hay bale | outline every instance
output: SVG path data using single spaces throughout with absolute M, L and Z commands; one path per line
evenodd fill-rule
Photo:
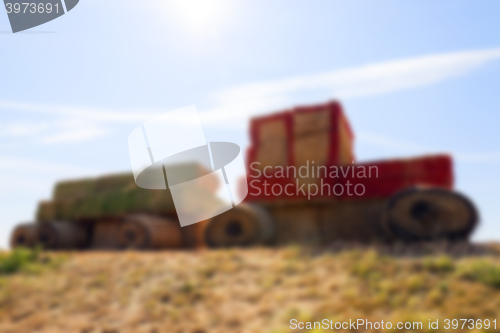
M 53 219 L 62 220 L 92 220 L 104 217 L 117 217 L 132 213 L 143 213 L 160 214 L 162 215 L 175 213 L 175 207 L 169 190 L 149 190 L 138 188 L 134 183 L 134 187 L 117 191 L 112 191 L 105 193 L 94 194 L 85 198 L 70 200 L 56 200 L 51 203 L 55 212 Z
M 48 221 L 55 220 L 56 218 L 56 208 L 54 202 L 50 201 L 43 201 L 41 202 L 40 202 L 37 209 L 36 216 L 37 221 Z
M 287 137 L 286 122 L 282 119 L 278 119 L 266 122 L 261 124 L 259 134 L 259 142 L 278 141 L 287 141 Z
M 300 109 L 296 112 L 293 113 L 293 133 L 295 137 L 307 135 L 316 133 L 321 132 L 327 132 L 336 129 L 332 127 L 334 126 L 335 115 L 332 111 L 328 106 L 323 106 L 316 109 L 300 110 Z
M 93 219 L 98 217 L 102 215 L 102 196 L 90 196 L 86 198 L 79 201 L 75 201 L 72 203 L 66 203 L 67 206 L 70 206 L 65 211 L 67 215 L 63 216 L 59 216 L 60 219 L 67 219 L 84 220 Z M 56 203 L 56 205 L 66 205 L 63 203 Z
M 127 216 L 119 227 L 118 234 L 118 243 L 121 248 L 140 249 L 173 249 L 182 247 L 182 237 L 179 224 L 176 221 L 144 214 L 133 215 Z
M 138 212 L 150 211 L 154 205 L 152 201 L 156 198 L 155 202 L 159 202 L 158 197 L 161 197 L 164 192 L 170 192 L 163 190 L 152 190 L 142 189 L 137 187 L 124 194 L 124 203 L 127 208 L 127 212 L 131 213 Z M 164 203 L 166 205 L 168 204 Z
M 353 163 L 355 159 L 353 143 L 353 136 L 349 125 L 344 117 L 343 117 L 341 121 L 341 125 L 340 125 L 338 130 L 339 140 L 338 164 L 343 165 L 349 164 Z
M 198 163 L 185 163 L 183 164 L 173 164 L 165 165 L 165 171 L 167 178 L 169 186 L 172 186 L 197 179 L 200 180 L 200 177 L 203 177 L 203 181 L 199 181 L 199 186 L 212 193 L 216 193 L 219 188 L 220 184 L 218 179 L 216 175 L 212 175 L 205 177 L 212 172 Z
M 37 235 L 37 240 L 45 249 L 56 250 L 81 249 L 87 247 L 89 243 L 89 234 L 88 230 L 84 225 L 77 223 L 73 223 L 62 221 L 55 221 L 51 222 L 43 222 L 39 224 Z
M 394 238 L 409 241 L 421 241 L 426 240 L 433 241 L 443 239 L 454 241 L 466 240 L 471 234 L 478 222 L 478 214 L 476 209 L 470 200 L 462 195 L 455 192 L 437 188 L 423 189 L 413 188 L 399 193 L 392 198 L 388 204 L 385 218 L 383 222 L 387 230 Z
M 255 159 L 250 162 L 259 162 L 260 164 L 255 166 L 257 169 L 262 170 L 268 166 L 274 167 L 279 166 L 287 166 L 289 161 L 288 156 L 288 143 L 284 141 L 268 141 L 255 148 Z
M 121 191 L 115 191 L 98 196 L 99 200 L 100 216 L 124 216 L 127 212 L 127 207 L 126 194 Z
M 175 207 L 170 189 L 164 190 L 145 190 L 140 188 L 130 192 L 127 196 L 127 212 L 141 212 L 156 215 L 171 215 L 176 213 Z
M 95 222 L 93 228 L 91 243 L 90 247 L 93 249 L 120 249 L 118 238 L 119 228 L 121 224 L 121 220 L 114 218 L 110 218 L 108 219 L 100 219 Z
M 54 190 L 53 196 L 54 200 L 70 200 L 82 198 L 93 194 L 96 182 L 95 179 L 84 179 L 78 180 L 65 181 L 57 183 Z
M 16 226 L 11 234 L 10 241 L 10 247 L 12 248 L 23 247 L 30 248 L 35 246 L 37 242 L 38 225 L 33 223 L 27 223 Z
M 291 120 L 289 111 L 275 114 L 253 118 L 250 123 L 250 134 L 252 143 L 257 146 L 263 143 L 271 141 L 279 141 L 286 142 L 290 140 L 291 134 Z
M 61 220 L 87 220 L 101 217 L 120 216 L 136 212 L 166 215 L 175 213 L 175 207 L 169 190 L 153 190 L 143 189 L 137 186 L 131 173 L 126 173 L 96 178 L 61 182 L 57 184 L 54 193 L 54 200 L 50 203 L 41 203 L 38 215 L 40 221 Z M 196 163 L 188 163 L 169 166 L 169 170 L 176 173 L 176 179 L 182 182 L 198 178 L 209 173 L 207 169 Z M 205 177 L 199 183 L 200 189 L 211 194 L 216 193 L 220 185 L 216 176 L 211 177 Z
M 169 215 L 177 213 L 177 216 L 183 226 L 206 219 L 208 216 L 212 216 L 218 212 L 220 212 L 222 208 L 227 207 L 228 203 L 224 201 L 211 192 L 205 190 L 205 189 L 196 186 L 196 182 L 193 182 L 186 187 L 181 186 L 172 189 L 175 200 L 175 209 L 171 212 L 160 212 L 161 215 Z M 163 211 L 165 207 L 160 207 Z M 163 201 L 162 205 L 166 205 Z
M 344 200 L 332 201 L 324 204 L 320 209 L 320 227 L 323 243 L 327 244 L 336 241 L 358 241 L 363 242 L 382 241 L 388 238 L 382 224 L 383 216 L 387 201 L 386 199 L 357 200 Z
M 244 246 L 264 244 L 270 241 L 275 232 L 274 222 L 266 211 L 260 207 L 243 204 L 240 204 L 232 209 L 212 218 L 208 223 L 205 232 L 205 239 L 208 246 L 213 247 L 221 247 Z
M 346 135 L 345 133 L 337 132 L 324 131 L 297 137 L 293 140 L 293 156 L 294 164 L 297 168 L 308 164 L 311 166 L 313 162 L 315 166 L 321 166 L 340 165 L 351 164 L 354 158 L 352 143 Z
M 77 207 L 84 201 L 80 199 L 63 199 L 59 200 L 54 200 L 55 220 L 73 220 L 76 216 L 76 212 L 75 207 Z
M 136 186 L 135 183 L 134 177 L 132 173 L 122 173 L 124 174 L 119 174 L 104 176 L 102 176 L 96 179 L 95 182 L 93 193 L 98 194 L 96 193 L 101 193 L 121 191 L 125 191 L 131 187 Z
M 135 185 L 135 181 L 132 173 L 123 173 L 114 175 L 102 176 L 97 178 L 93 178 L 76 180 L 72 180 L 60 182 L 56 185 L 53 196 L 54 200 L 71 200 L 84 198 L 98 194 L 117 191 L 123 191 Z
M 181 230 L 183 242 L 183 247 L 188 249 L 197 248 L 201 248 L 206 246 L 205 241 L 205 230 L 209 220 L 205 220 L 197 223 L 182 227 Z
M 331 154 L 331 142 L 330 138 L 331 136 L 330 132 L 322 132 L 300 137 L 295 139 L 293 144 L 294 164 L 297 167 L 305 166 L 307 165 L 312 166 L 313 160 L 315 166 L 326 166 Z
M 279 245 L 296 244 L 319 245 L 321 242 L 321 236 L 318 222 L 319 214 L 317 207 L 310 202 L 298 202 L 294 204 L 292 202 L 285 205 L 278 205 L 272 208 L 272 215 L 275 219 L 276 223 L 276 233 L 272 243 Z
M 335 102 L 331 102 L 323 105 L 308 107 L 298 107 L 292 114 L 293 121 L 294 149 L 294 166 L 300 166 L 305 165 L 306 161 L 310 162 L 315 161 L 316 165 L 339 165 L 352 163 L 354 157 L 352 144 L 353 140 L 352 131 L 339 103 Z

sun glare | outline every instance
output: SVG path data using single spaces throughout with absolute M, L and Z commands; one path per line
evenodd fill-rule
M 233 13 L 233 9 L 234 5 L 232 1 L 226 0 L 173 0 L 165 3 L 165 5 L 169 18 L 185 31 L 196 34 L 218 34 L 223 27 L 228 23 Z

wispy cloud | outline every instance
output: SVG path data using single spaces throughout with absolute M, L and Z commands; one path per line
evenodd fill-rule
M 91 176 L 97 176 L 110 171 L 110 170 L 99 169 L 68 164 L 30 159 L 26 159 L 14 157 L 4 156 L 0 158 L 0 199 L 4 204 L 5 209 L 5 202 L 27 202 L 31 201 L 31 205 L 30 209 L 34 208 L 37 200 L 50 197 L 54 182 L 64 179 L 72 179 Z
M 2 100 L 0 100 L 0 109 L 16 110 L 60 116 L 99 122 L 141 122 L 150 118 L 158 114 L 161 111 L 129 111 L 100 108 L 69 105 L 62 105 L 40 104 L 17 102 Z
M 74 143 L 88 141 L 110 134 L 112 125 L 119 123 L 140 123 L 145 121 L 160 113 L 160 110 L 138 111 L 119 111 L 110 109 L 65 105 L 57 105 L 16 102 L 0 100 L 0 109 L 4 109 L 12 111 L 17 110 L 32 113 L 44 114 L 52 116 L 52 120 L 48 120 L 42 123 L 21 123 L 17 122 L 0 126 L 0 137 L 36 137 L 36 141 L 45 144 L 51 144 Z
M 61 119 L 57 119 L 51 122 L 35 123 L 12 123 L 0 127 L 0 137 L 14 137 L 16 138 L 25 137 L 33 139 L 44 144 L 73 143 L 86 141 L 112 133 L 110 129 L 99 124 L 100 123 L 85 120 L 66 118 Z
M 54 163 L 36 160 L 11 157 L 0 157 L 0 168 L 2 176 L 6 174 L 10 175 L 14 172 L 26 175 L 32 175 L 37 177 L 41 175 L 48 176 L 48 175 L 59 176 L 62 174 L 71 176 L 83 174 L 98 174 L 98 170 L 71 165 L 58 163 Z
M 395 154 L 400 155 L 430 154 L 447 152 L 453 155 L 455 160 L 468 163 L 500 163 L 500 152 L 475 152 L 473 153 L 460 151 L 456 151 L 441 147 L 433 147 L 410 142 L 398 139 L 371 133 L 362 132 L 356 134 L 356 141 L 360 144 L 367 145 L 383 149 Z
M 90 140 L 110 134 L 111 130 L 107 128 L 85 120 L 75 119 L 70 119 L 66 120 L 60 120 L 55 123 L 57 130 L 48 133 L 42 137 L 42 142 L 48 144 L 81 142 Z
M 333 98 L 348 99 L 393 93 L 404 90 L 426 86 L 452 79 L 468 74 L 500 58 L 500 48 L 478 50 L 432 55 L 372 64 L 364 66 L 310 75 L 246 84 L 229 88 L 216 93 L 211 97 L 215 105 L 203 115 L 204 123 L 223 124 L 234 126 L 234 120 L 245 120 L 252 115 L 300 103 L 316 102 Z
M 50 126 L 46 123 L 12 123 L 4 126 L 0 127 L 0 137 L 18 137 L 34 135 L 38 134 L 47 130 Z
M 335 98 L 342 100 L 393 93 L 404 90 L 427 86 L 466 75 L 500 58 L 500 48 L 496 48 L 430 55 L 390 61 L 315 74 L 243 84 L 217 91 L 206 97 L 207 107 L 200 109 L 200 116 L 204 126 L 217 127 L 246 128 L 248 119 L 252 116 L 301 103 L 315 103 Z M 107 129 L 99 125 L 105 123 L 113 124 L 120 123 L 140 123 L 168 110 L 145 110 L 141 111 L 108 109 L 78 106 L 34 104 L 0 100 L 0 109 L 17 110 L 48 114 L 57 116 L 56 121 L 81 122 L 84 126 L 78 130 L 77 126 L 64 130 L 55 123 L 50 124 L 51 128 L 59 128 L 58 134 L 44 135 L 43 142 L 52 143 L 88 140 L 104 135 Z M 18 135 L 29 130 L 11 127 L 9 134 Z

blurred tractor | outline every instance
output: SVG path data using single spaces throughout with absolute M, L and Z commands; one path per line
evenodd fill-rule
M 350 241 L 366 243 L 381 242 L 460 241 L 468 240 L 478 221 L 477 212 L 473 204 L 464 196 L 453 191 L 453 170 L 451 157 L 444 155 L 425 156 L 416 158 L 358 163 L 354 162 L 353 144 L 354 136 L 340 104 L 336 101 L 325 104 L 298 108 L 253 119 L 250 125 L 251 145 L 247 152 L 247 179 L 242 180 L 242 188 L 248 188 L 248 195 L 243 203 L 209 220 L 181 228 L 169 190 L 148 190 L 137 187 L 132 174 L 104 176 L 99 178 L 60 182 L 56 185 L 52 201 L 39 203 L 36 223 L 23 224 L 16 227 L 11 237 L 11 247 L 39 245 L 48 249 L 163 249 L 265 245 L 277 246 L 294 243 L 316 245 L 327 244 L 337 241 Z M 190 180 L 210 172 L 197 164 L 177 165 Z M 204 187 L 215 196 L 218 185 L 216 179 Z

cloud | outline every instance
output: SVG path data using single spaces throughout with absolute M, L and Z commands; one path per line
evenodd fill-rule
M 67 120 L 60 120 L 55 123 L 56 130 L 43 136 L 41 141 L 46 144 L 65 143 L 69 143 L 82 142 L 101 137 L 110 133 L 109 129 L 88 121 L 76 119 L 69 119 Z
M 432 147 L 404 141 L 402 140 L 365 132 L 356 133 L 356 139 L 358 143 L 372 146 L 386 150 L 392 153 L 400 155 L 403 154 L 413 155 L 418 154 L 424 154 L 426 155 L 446 152 L 453 155 L 454 159 L 460 162 L 469 163 L 500 163 L 500 152 L 476 152 L 472 153 L 468 152 L 450 150 L 450 149 Z
M 356 141 L 359 143 L 377 147 L 393 152 L 400 153 L 409 153 L 413 154 L 428 153 L 437 152 L 436 148 L 409 142 L 407 142 L 397 139 L 366 132 L 362 132 L 360 133 L 356 133 Z M 443 152 L 443 150 L 439 151 L 439 152 Z
M 162 111 L 148 111 L 144 112 L 136 111 L 119 111 L 111 109 L 65 105 L 40 104 L 17 102 L 0 100 L 0 109 L 5 109 L 16 110 L 60 116 L 99 122 L 110 122 L 131 123 L 142 122 L 156 115 Z
M 71 176 L 83 174 L 98 174 L 98 170 L 64 164 L 47 162 L 37 160 L 17 158 L 15 157 L 0 157 L 0 174 L 3 175 L 8 174 L 10 175 L 14 172 L 26 175 L 38 176 L 42 175 L 46 176 L 48 175 L 59 176 L 62 174 L 66 176 Z
M 60 163 L 49 162 L 37 160 L 5 156 L 0 158 L 0 183 L 2 184 L 0 188 L 0 198 L 7 199 L 16 196 L 20 196 L 25 197 L 33 194 L 33 191 L 42 191 L 49 194 L 54 182 L 62 179 L 75 178 L 81 178 L 83 174 L 87 177 L 97 176 L 110 171 L 110 170 L 92 168 Z
M 500 48 L 473 50 L 423 56 L 377 63 L 346 69 L 331 71 L 317 74 L 243 84 L 221 90 L 207 97 L 213 107 L 206 108 L 202 115 L 205 122 L 214 124 L 220 121 L 245 117 L 299 103 L 316 102 L 333 98 L 348 99 L 387 94 L 430 85 L 466 75 L 500 58 Z M 0 100 L 0 109 L 7 109 L 49 114 L 98 122 L 140 123 L 157 115 L 166 110 L 128 111 L 79 106 L 35 104 Z
M 0 137 L 25 137 L 33 139 L 44 144 L 73 143 L 91 140 L 109 134 L 111 130 L 96 123 L 91 121 L 76 119 L 57 119 L 51 122 L 37 123 L 12 123 L 0 127 Z
M 37 134 L 41 132 L 46 131 L 50 126 L 46 123 L 13 123 L 0 127 L 0 136 L 5 137 L 18 137 Z
M 203 125 L 213 127 L 246 128 L 249 117 L 297 104 L 316 103 L 334 98 L 342 100 L 394 93 L 400 91 L 432 85 L 466 75 L 500 58 L 500 48 L 473 50 L 423 56 L 377 63 L 351 68 L 301 76 L 243 84 L 217 91 L 208 96 L 201 109 L 200 115 Z M 161 113 L 170 110 L 122 111 L 110 109 L 76 106 L 50 105 L 4 101 L 0 100 L 0 109 L 18 110 L 55 115 L 67 119 L 83 121 L 87 124 L 87 130 L 76 133 L 64 132 L 44 138 L 46 143 L 64 142 L 68 140 L 87 140 L 103 135 L 103 129 L 98 129 L 98 123 L 130 123 L 139 124 Z
M 310 75 L 245 84 L 229 88 L 216 93 L 211 98 L 214 105 L 202 115 L 204 123 L 215 125 L 221 124 L 235 126 L 234 120 L 246 120 L 250 116 L 272 110 L 277 110 L 299 103 L 315 103 L 333 98 L 338 98 L 342 100 L 385 94 L 426 86 L 453 79 L 468 74 L 493 61 L 500 59 L 500 48 L 431 55 L 385 62 L 351 68 Z

